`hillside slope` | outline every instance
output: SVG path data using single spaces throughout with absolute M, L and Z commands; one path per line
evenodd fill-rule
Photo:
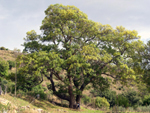
M 102 111 L 98 110 L 92 110 L 86 109 L 82 107 L 81 108 L 80 110 L 71 110 L 71 109 L 58 106 L 54 105 L 48 101 L 42 100 L 38 100 L 36 99 L 32 102 L 28 102 L 25 97 L 23 98 L 19 98 L 11 96 L 7 94 L 8 95 L 1 95 L 0 98 L 0 111 L 7 111 L 9 113 L 64 113 L 62 112 L 71 113 L 80 113 L 78 112 L 83 113 L 102 113 Z

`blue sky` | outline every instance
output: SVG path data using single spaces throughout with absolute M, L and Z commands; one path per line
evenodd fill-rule
M 60 4 L 67 5 L 73 5 L 77 7 L 82 11 L 88 15 L 89 19 L 104 24 L 109 24 L 114 27 L 122 25 L 123 26 L 127 29 L 132 30 L 137 30 L 141 38 L 144 42 L 150 40 L 150 9 L 149 4 L 150 6 L 150 1 L 148 0 L 0 0 L 0 47 L 3 46 L 11 50 L 15 48 L 17 48 L 23 50 L 23 47 L 20 45 L 24 43 L 23 38 L 26 37 L 26 32 L 31 30 L 35 30 L 37 33 L 41 33 L 39 29 L 41 25 L 41 23 L 45 16 L 44 12 L 48 7 L 51 4 L 62 3 Z

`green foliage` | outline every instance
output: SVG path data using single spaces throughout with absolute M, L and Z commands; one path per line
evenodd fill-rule
M 21 81 L 26 84 L 25 87 L 29 88 L 38 84 L 41 83 L 43 76 L 47 77 L 51 82 L 51 90 L 53 90 L 53 93 L 59 97 L 66 100 L 71 101 L 70 97 L 81 97 L 83 91 L 87 85 L 91 83 L 93 88 L 102 90 L 109 87 L 109 83 L 107 78 L 103 77 L 102 74 L 113 77 L 115 81 L 116 80 L 121 80 L 123 85 L 129 81 L 127 80 L 134 80 L 141 74 L 141 70 L 140 63 L 141 59 L 138 52 L 143 46 L 143 42 L 139 40 L 140 36 L 138 34 L 135 30 L 128 30 L 121 26 L 117 26 L 115 30 L 109 25 L 103 25 L 99 23 L 89 20 L 87 15 L 74 6 L 65 6 L 61 4 L 55 4 L 48 7 L 45 12 L 45 17 L 42 22 L 41 29 L 43 34 L 39 35 L 33 30 L 28 32 L 23 45 L 25 51 L 33 54 L 27 54 L 19 56 L 17 61 L 20 66 L 19 72 Z M 60 72 L 65 72 L 64 77 Z
M 117 95 L 116 101 L 116 105 L 125 107 L 129 107 L 129 102 L 128 98 L 127 98 L 121 94 L 119 95 Z
M 18 71 L 17 78 L 17 82 L 18 80 L 17 85 L 19 90 L 20 89 L 26 92 L 27 91 L 31 91 L 32 87 L 36 86 L 37 84 L 38 86 L 39 80 L 40 78 L 32 76 L 31 74 L 31 76 L 25 73 L 23 75 L 22 72 Z M 14 74 L 13 74 L 14 76 L 16 75 Z
M 8 60 L 7 62 L 9 63 L 9 68 L 11 71 L 12 67 L 15 67 L 15 61 Z
M 82 103 L 86 105 L 91 103 L 91 98 L 89 96 L 85 95 L 83 95 L 81 101 Z
M 143 105 L 147 105 L 145 106 L 150 105 L 150 93 L 149 95 L 145 95 L 143 99 Z
M 0 50 L 8 50 L 8 49 L 4 47 L 0 47 Z
M 5 87 L 8 94 L 10 92 L 13 93 L 14 89 L 14 87 L 15 83 L 10 80 L 5 79 L 4 77 L 0 77 L 0 81 L 2 88 L 3 91 L 5 91 Z
M 142 98 L 139 96 L 138 92 L 137 92 L 133 90 L 128 90 L 127 92 L 123 93 L 123 96 L 127 98 L 128 99 L 130 104 L 132 105 L 130 106 L 138 106 L 143 104 Z
M 96 97 L 95 102 L 96 107 L 100 108 L 104 108 L 108 109 L 110 106 L 110 105 L 106 98 L 105 97 L 101 98 L 103 97 Z
M 3 110 L 7 108 L 7 106 L 0 103 L 0 111 L 5 111 Z
M 1 58 L 0 59 L 0 76 L 3 77 L 5 76 L 5 78 L 8 74 L 9 66 L 8 62 L 4 60 Z
M 143 79 L 144 83 L 146 83 L 147 87 L 149 90 L 150 92 L 150 86 L 149 88 L 150 84 L 150 81 L 149 83 L 150 79 L 150 39 L 145 46 L 144 50 L 140 53 L 142 57 L 142 66 L 144 70 L 144 74 Z
M 32 92 L 31 95 L 35 97 L 38 93 L 40 95 L 40 99 L 47 99 L 47 96 L 45 92 L 44 91 L 44 87 L 43 89 L 42 85 L 38 85 L 34 87 L 33 87 L 31 91 Z
M 41 45 L 39 43 L 38 38 L 39 40 L 40 36 L 36 34 L 37 33 L 33 30 L 30 31 L 25 34 L 27 34 L 26 38 L 24 38 L 25 41 L 23 45 L 25 47 L 23 51 L 25 54 L 25 52 L 29 52 L 34 53 L 32 52 L 39 51 L 41 47 Z
M 116 103 L 118 106 L 128 107 L 131 106 L 135 108 L 139 107 L 138 106 L 143 104 L 143 103 L 142 99 L 136 91 L 132 90 L 128 90 L 128 91 L 118 95 L 117 94 Z
M 111 108 L 112 107 L 116 104 L 116 92 L 114 91 L 112 91 L 108 89 L 103 91 L 98 92 L 98 96 L 103 97 L 105 97 L 109 103 Z

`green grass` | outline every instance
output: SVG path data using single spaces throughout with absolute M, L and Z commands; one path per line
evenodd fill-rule
M 28 101 L 27 102 L 27 98 L 21 98 L 23 99 L 15 97 L 14 97 L 7 94 L 7 95 L 0 96 L 0 97 L 5 99 L 9 101 L 13 104 L 18 107 L 25 106 L 30 106 L 31 109 L 36 108 L 36 109 L 40 108 L 50 113 L 58 113 L 66 111 L 69 113 L 103 113 L 102 111 L 98 110 L 92 110 L 81 107 L 81 109 L 79 110 L 70 109 L 65 107 L 62 107 L 54 105 L 51 103 L 45 100 L 35 100 L 35 101 L 31 103 Z M 0 107 L 1 109 L 7 106 L 0 105 Z
M 0 103 L 0 111 L 4 110 L 3 109 L 7 107 L 7 106 L 4 105 Z

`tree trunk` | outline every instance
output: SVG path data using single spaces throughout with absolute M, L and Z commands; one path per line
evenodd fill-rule
M 2 89 L 0 84 L 0 95 L 2 95 Z
M 76 98 L 76 103 L 79 103 L 80 105 L 81 95 L 77 95 Z
M 70 95 L 69 104 L 69 108 L 76 108 L 75 97 L 73 93 L 72 79 L 70 76 L 68 76 L 69 78 L 70 85 L 68 87 L 69 97 Z
M 5 84 L 5 93 L 3 94 L 7 94 L 7 86 Z
M 76 109 L 74 108 L 76 108 L 75 99 L 73 95 L 71 97 L 70 95 L 69 107 L 70 108 Z
M 16 63 L 16 67 L 15 80 L 15 95 L 16 97 L 16 93 L 17 81 L 17 61 Z
M 80 109 L 80 107 L 81 95 L 77 95 L 76 98 L 76 109 Z

